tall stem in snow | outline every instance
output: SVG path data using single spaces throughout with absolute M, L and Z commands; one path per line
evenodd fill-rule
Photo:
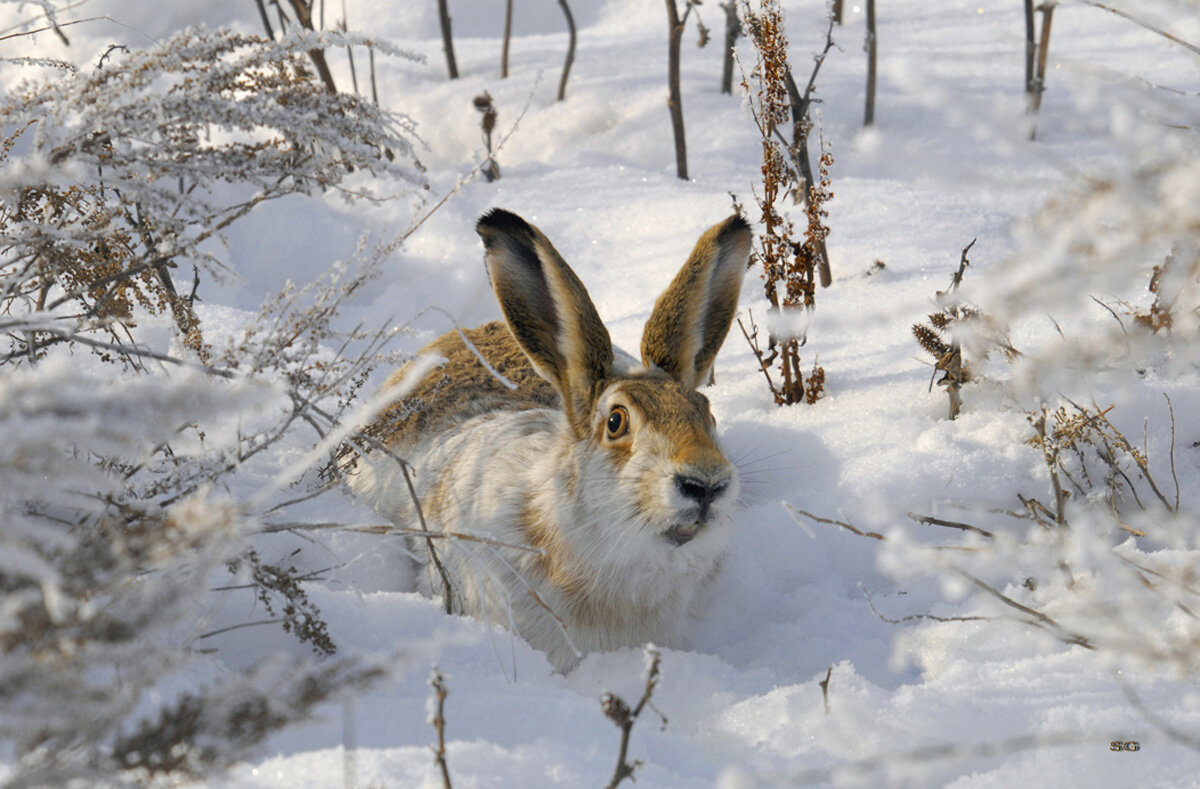
M 457 79 L 459 75 L 454 51 L 451 24 L 451 19 L 448 8 L 448 0 L 438 0 L 438 10 L 440 27 L 443 41 L 443 46 L 446 56 L 449 75 L 449 79 Z
M 668 70 L 668 80 L 669 92 L 668 105 L 671 115 L 675 146 L 677 175 L 681 179 L 688 180 L 685 133 L 680 88 L 680 52 L 682 36 L 687 14 L 691 9 L 690 3 L 681 19 L 675 0 L 666 0 L 669 29 Z
M 572 14 L 566 0 L 558 0 L 566 18 L 569 31 L 569 45 L 558 89 L 557 100 L 560 101 L 564 100 L 569 73 L 573 63 L 576 47 L 576 29 Z
M 867 34 L 866 47 L 868 55 L 868 70 L 864 117 L 864 126 L 873 126 L 875 99 L 877 43 L 875 17 L 875 5 L 874 0 L 866 0 L 867 18 Z
M 508 73 L 509 45 L 510 43 L 512 23 L 513 0 L 506 0 L 505 25 L 502 43 L 501 74 L 501 78 L 508 78 Z

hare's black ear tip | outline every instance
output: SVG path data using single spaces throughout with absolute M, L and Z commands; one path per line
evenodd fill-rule
M 721 235 L 751 232 L 751 227 L 747 220 L 740 214 L 731 215 L 725 222 L 721 230 Z
M 529 232 L 529 224 L 516 214 L 501 208 L 493 208 L 480 217 L 476 225 L 477 232 L 486 239 L 489 234 L 498 233 Z

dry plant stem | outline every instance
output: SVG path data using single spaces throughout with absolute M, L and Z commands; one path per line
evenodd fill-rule
M 1018 620 L 1031 626 L 1048 631 L 1065 644 L 1079 646 L 1092 650 L 1097 649 L 1087 637 L 1066 628 L 1050 617 L 1043 613 L 1020 603 L 968 572 L 957 567 L 949 568 L 976 587 L 1007 606 L 1024 614 L 1030 618 Z M 815 521 L 842 527 L 859 536 L 885 541 L 886 537 L 874 532 L 865 532 L 849 523 L 820 517 L 786 504 L 788 510 L 794 515 L 802 515 Z M 929 615 L 916 615 L 916 618 L 936 618 Z M 886 620 L 876 609 L 875 613 Z M 966 622 L 972 618 L 960 618 Z M 959 617 L 951 621 L 959 621 Z
M 868 55 L 867 81 L 864 116 L 864 126 L 872 126 L 874 119 L 877 48 L 875 17 L 875 5 L 874 0 L 866 0 L 867 22 L 867 34 L 866 47 Z
M 909 512 L 906 516 L 919 523 L 930 525 L 935 525 L 958 529 L 964 531 L 975 533 L 990 539 L 994 539 L 994 533 L 966 523 L 945 520 L 929 516 L 920 515 L 915 513 Z
M 481 129 L 488 156 L 483 165 L 483 172 L 487 181 L 492 182 L 500 178 L 500 168 L 493 155 L 493 144 L 492 137 L 498 115 L 494 102 L 489 92 L 485 91 L 474 98 L 473 103 L 476 109 L 482 114 L 481 121 Z
M 453 614 L 452 588 L 447 571 L 441 562 L 431 537 L 425 536 L 427 550 L 442 581 L 444 600 L 444 609 L 447 614 Z M 409 494 L 414 506 L 422 532 L 430 533 L 428 528 L 419 499 L 410 475 L 407 463 L 389 451 L 388 453 L 400 466 Z
M 328 92 L 336 95 L 337 89 L 323 51 L 318 49 L 313 49 L 308 52 L 320 77 Z M 311 13 L 311 2 L 306 3 L 305 0 L 290 0 L 291 5 L 301 26 L 311 31 L 315 31 Z
M 1101 410 L 1095 407 L 1095 415 L 1090 415 L 1086 409 L 1068 400 L 1101 436 L 1112 440 L 1116 447 L 1127 454 L 1134 462 L 1155 495 L 1166 508 L 1173 512 L 1178 511 L 1178 479 L 1175 475 L 1174 458 L 1174 420 L 1173 409 L 1168 398 L 1172 427 L 1172 442 L 1170 451 L 1172 472 L 1177 488 L 1174 507 L 1159 488 L 1149 469 L 1147 455 L 1143 452 L 1139 453 L 1129 440 L 1107 419 L 1107 414 L 1114 406 Z M 1101 454 L 1114 470 L 1119 471 L 1115 457 Z M 1121 472 L 1130 490 L 1136 497 L 1136 491 L 1130 480 Z
M 1035 20 L 1034 0 L 1024 0 L 1026 40 L 1025 55 L 1025 91 L 1027 104 L 1029 108 L 1035 88 L 1035 60 L 1037 50 Z
M 99 21 L 114 21 L 112 16 L 108 15 L 98 16 L 52 24 L 35 29 L 0 35 L 0 41 L 27 36 L 32 36 L 42 32 L 51 31 L 60 37 L 60 39 L 65 41 L 66 37 L 61 28 L 74 25 L 94 22 Z
M 263 0 L 255 0 L 268 39 L 274 40 L 275 36 L 273 28 L 270 22 L 268 14 L 265 6 Z
M 507 541 L 491 539 L 467 532 L 452 531 L 432 532 L 414 528 L 396 526 L 392 524 L 383 524 L 348 527 L 344 523 L 326 522 L 321 523 L 305 522 L 294 523 L 270 524 L 257 533 L 273 533 L 283 531 L 338 529 L 376 535 L 399 534 L 432 539 L 459 540 L 497 547 L 502 547 L 544 556 L 546 550 L 536 547 Z
M 923 620 L 942 622 L 985 621 L 995 621 L 992 617 L 977 616 L 945 617 L 929 614 L 910 614 L 898 619 L 890 618 L 882 614 L 874 604 L 872 595 L 864 585 L 859 583 L 859 587 L 863 592 L 872 611 L 880 620 L 890 624 L 901 624 L 912 621 Z
M 669 32 L 668 63 L 668 86 L 669 90 L 668 105 L 671 117 L 675 147 L 677 174 L 678 178 L 688 180 L 686 144 L 680 85 L 680 53 L 682 37 L 687 17 L 692 7 L 689 2 L 681 19 L 675 0 L 665 0 L 667 9 Z
M 375 60 L 375 47 L 372 45 L 368 45 L 368 55 L 370 76 L 371 94 L 373 103 L 379 105 L 379 100 L 377 84 L 377 74 Z
M 430 680 L 430 685 L 434 688 L 436 708 L 434 716 L 431 722 L 435 729 L 438 743 L 433 748 L 435 763 L 438 767 L 442 777 L 443 789 L 452 789 L 446 758 L 444 703 L 448 694 L 443 677 L 435 665 Z
M 1189 50 L 1195 54 L 1200 55 L 1200 48 L 1146 21 L 1115 7 L 1093 0 L 1080 0 L 1083 4 L 1107 11 L 1130 21 L 1139 26 Z
M 1061 484 L 1058 473 L 1059 461 L 1059 452 L 1057 446 L 1047 437 L 1046 426 L 1047 413 L 1044 407 L 1038 419 L 1034 420 L 1033 426 L 1038 436 L 1040 445 L 1042 449 L 1044 462 L 1048 470 L 1055 498 L 1054 521 L 1059 528 L 1065 528 L 1067 524 L 1065 513 L 1065 507 L 1067 496 Z
M 794 515 L 801 515 L 814 521 L 831 525 L 836 525 L 849 531 L 859 536 L 882 541 L 887 540 L 884 535 L 874 532 L 865 532 L 854 526 L 846 522 L 821 517 L 800 509 L 794 507 L 790 505 L 786 505 L 788 510 Z
M 753 320 L 752 313 L 748 311 L 753 331 L 748 333 L 740 317 L 736 318 L 738 325 L 751 348 L 767 381 L 768 387 L 776 399 L 777 404 L 782 404 L 782 398 L 773 381 L 770 374 L 770 366 L 757 342 L 758 329 Z
M 1176 429 L 1173 405 L 1169 396 L 1164 391 L 1163 395 L 1168 405 L 1169 413 L 1171 424 L 1171 439 L 1169 451 L 1170 462 L 1170 466 L 1175 489 L 1174 504 L 1173 511 L 1178 512 L 1180 504 L 1180 485 L 1176 470 L 1175 457 L 1175 451 Z
M 829 700 L 829 685 L 833 668 L 832 665 L 828 667 L 826 677 L 818 683 L 822 691 L 825 714 L 828 715 L 831 711 Z
M 784 73 L 790 101 L 793 126 L 793 139 L 789 152 L 804 181 L 796 193 L 796 202 L 808 204 L 812 200 L 813 190 L 818 184 L 813 172 L 807 139 L 814 125 L 809 117 L 816 80 L 825 59 L 834 44 L 832 37 L 833 21 L 831 16 L 827 30 L 825 45 L 820 53 L 814 57 L 814 66 L 803 93 L 799 92 L 790 68 Z M 825 239 L 817 239 L 816 250 L 821 287 L 829 287 L 832 281 L 830 264 Z
M 838 26 L 844 24 L 844 0 L 833 0 L 831 16 Z
M 1045 88 L 1045 76 L 1053 13 L 1055 6 L 1053 2 L 1042 3 L 1038 8 L 1042 13 L 1042 21 L 1037 56 L 1034 89 L 1030 105 L 1030 114 L 1036 115 L 1040 108 L 1042 98 Z M 1030 140 L 1036 139 L 1036 124 L 1030 128 Z
M 634 779 L 634 771 L 641 761 L 627 762 L 630 735 L 635 722 L 648 703 L 659 679 L 661 657 L 657 650 L 647 646 L 647 653 L 650 658 L 645 688 L 642 696 L 637 705 L 631 710 L 623 700 L 614 694 L 604 694 L 601 702 L 603 711 L 621 730 L 621 736 L 617 764 L 612 777 L 606 789 L 614 789 L 626 778 Z
M 736 0 L 729 0 L 719 5 L 726 15 L 725 38 L 725 45 L 723 55 L 721 90 L 723 94 L 732 94 L 734 50 L 737 39 L 742 31 L 737 11 Z
M 961 392 L 961 387 L 965 377 L 963 366 L 961 346 L 957 338 L 953 337 L 950 344 L 950 353 L 945 366 L 946 384 L 949 400 L 949 420 L 955 420 L 960 413 L 962 405 Z M 951 287 L 951 294 L 957 291 L 969 262 L 968 254 L 978 239 L 974 239 L 962 250 L 959 267 L 954 276 Z M 952 315 L 956 318 L 960 317 L 957 307 L 951 307 Z
M 513 6 L 513 0 L 506 0 L 505 17 L 505 24 L 502 42 L 501 65 L 501 78 L 508 78 L 509 47 L 511 37 Z
M 447 61 L 447 65 L 450 79 L 457 79 L 459 74 L 454 51 L 451 24 L 451 19 L 448 8 L 448 0 L 438 0 L 438 11 L 440 28 L 443 42 L 443 46 Z
M 558 89 L 557 100 L 562 102 L 565 98 L 568 78 L 575 56 L 577 35 L 574 19 L 566 0 L 557 0 L 566 18 L 569 32 L 569 44 Z
M 1096 649 L 1085 636 L 1066 629 L 1053 619 L 1041 612 L 1020 603 L 1014 600 L 972 574 L 958 568 L 954 568 L 957 573 L 977 587 L 1004 604 L 1032 618 L 1032 621 L 1026 620 L 1028 624 L 1047 630 L 1066 644 L 1080 646 L 1093 651 Z

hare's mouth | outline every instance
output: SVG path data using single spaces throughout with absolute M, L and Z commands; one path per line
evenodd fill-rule
M 669 528 L 664 534 L 667 540 L 677 547 L 683 545 L 692 540 L 705 524 L 698 522 L 694 522 L 689 524 L 677 524 Z

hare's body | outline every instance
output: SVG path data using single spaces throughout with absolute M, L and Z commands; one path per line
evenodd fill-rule
M 706 377 L 731 319 L 748 250 L 749 231 L 737 218 L 711 229 L 654 310 L 643 341 L 644 366 L 614 364 L 611 344 L 582 286 L 538 231 L 514 216 L 497 210 L 480 221 L 490 273 L 507 320 L 464 332 L 474 351 L 453 331 L 426 348 L 447 361 L 427 374 L 404 402 L 394 407 L 371 430 L 394 454 L 410 462 L 412 478 L 428 529 L 481 537 L 487 540 L 441 539 L 434 547 L 449 579 L 455 609 L 514 630 L 565 671 L 585 652 L 653 642 L 673 643 L 727 547 L 738 475 L 716 446 L 707 400 L 693 388 Z M 381 452 L 360 463 L 350 482 L 357 495 L 399 524 L 415 525 L 416 513 L 399 465 Z M 424 575 L 427 592 L 443 593 L 442 576 L 430 565 Z M 517 386 L 509 389 L 492 371 Z

